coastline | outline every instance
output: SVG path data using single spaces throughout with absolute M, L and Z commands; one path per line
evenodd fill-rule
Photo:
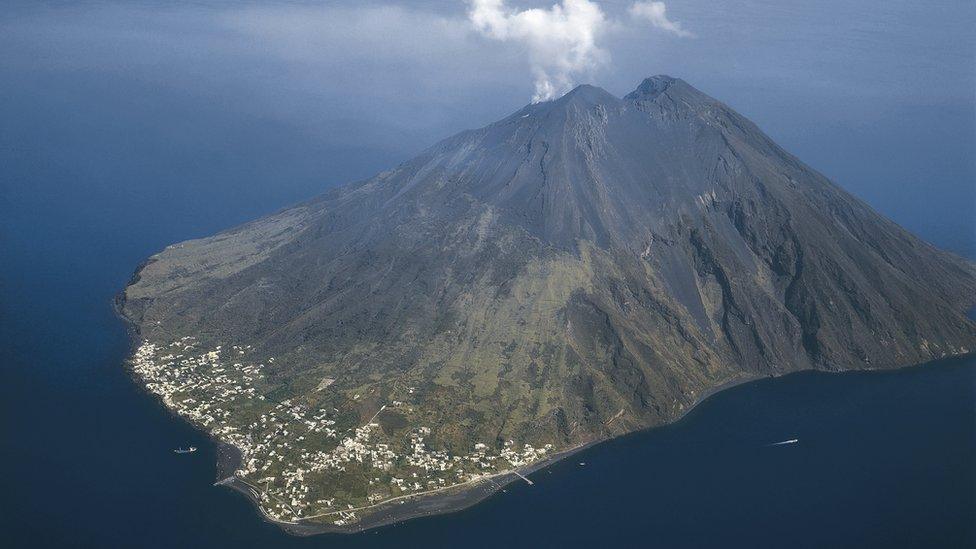
M 154 394 L 147 390 L 143 382 L 128 365 L 129 358 L 137 347 L 140 332 L 138 324 L 124 314 L 125 294 L 124 288 L 112 301 L 112 308 L 117 317 L 124 323 L 129 341 L 129 347 L 123 367 L 132 382 L 145 394 L 157 402 L 174 418 L 190 425 L 214 444 L 216 459 L 216 472 L 214 486 L 226 487 L 244 496 L 255 508 L 261 518 L 292 535 L 307 536 L 329 533 L 354 534 L 424 516 L 447 514 L 468 508 L 486 499 L 513 482 L 521 479 L 519 475 L 527 475 L 610 438 L 604 438 L 589 441 L 557 453 L 548 458 L 519 469 L 495 473 L 464 484 L 442 488 L 433 493 L 408 495 L 369 506 L 378 509 L 354 524 L 340 526 L 310 522 L 288 522 L 277 520 L 265 514 L 260 505 L 257 493 L 251 485 L 236 476 L 241 462 L 240 450 L 235 446 L 219 439 L 207 430 L 179 415 Z M 129 283 L 137 279 L 139 271 L 149 260 L 139 266 Z
M 264 520 L 276 525 L 289 534 L 299 536 L 312 536 L 322 534 L 355 534 L 425 516 L 443 515 L 461 511 L 478 504 L 513 482 L 521 480 L 520 475 L 528 475 L 585 450 L 621 436 L 634 436 L 677 423 L 711 397 L 726 390 L 760 380 L 777 379 L 796 374 L 814 372 L 829 374 L 860 373 L 883 373 L 912 368 L 921 368 L 930 363 L 946 359 L 976 356 L 976 352 L 948 355 L 923 362 L 886 367 L 860 368 L 836 371 L 811 369 L 798 370 L 776 375 L 751 374 L 728 380 L 697 395 L 691 404 L 682 409 L 672 418 L 662 423 L 613 437 L 604 437 L 592 440 L 555 454 L 546 459 L 519 469 L 497 473 L 474 481 L 470 486 L 458 485 L 441 489 L 434 493 L 403 496 L 399 498 L 371 506 L 375 511 L 354 524 L 340 526 L 303 521 L 295 522 L 284 522 L 273 519 L 262 512 L 252 487 L 232 474 L 236 466 L 236 462 L 225 462 L 218 469 L 218 473 L 227 473 L 223 479 L 215 482 L 215 486 L 223 486 L 238 492 L 247 498 L 257 509 Z M 236 448 L 211 438 L 224 452 L 239 456 Z
M 132 382 L 145 394 L 157 402 L 174 418 L 190 425 L 214 444 L 216 459 L 216 472 L 214 486 L 226 487 L 244 496 L 254 507 L 262 519 L 277 526 L 291 535 L 308 536 L 329 533 L 354 534 L 420 517 L 447 514 L 468 508 L 486 499 L 513 482 L 521 480 L 520 475 L 530 474 L 610 438 L 603 438 L 589 441 L 555 454 L 548 458 L 516 470 L 510 470 L 483 477 L 469 483 L 442 488 L 433 493 L 408 495 L 369 506 L 378 509 L 354 524 L 340 526 L 310 522 L 285 522 L 270 517 L 262 511 L 255 488 L 235 475 L 241 464 L 240 450 L 235 446 L 219 439 L 207 430 L 179 415 L 154 394 L 148 391 L 141 380 L 128 365 L 127 358 L 123 366 Z M 125 294 L 123 289 L 112 301 L 112 307 L 117 317 L 124 322 L 129 341 L 128 357 L 132 355 L 137 346 L 140 332 L 139 325 L 123 313 Z M 138 269 L 133 278 L 138 277 Z
M 340 534 L 355 534 L 424 516 L 443 515 L 461 511 L 477 504 L 514 482 L 521 480 L 521 475 L 529 475 L 591 447 L 617 437 L 605 437 L 588 441 L 557 453 L 548 458 L 521 468 L 489 475 L 468 483 L 439 489 L 434 493 L 407 495 L 373 505 L 368 507 L 372 512 L 356 523 L 340 526 L 310 522 L 306 519 L 295 522 L 280 521 L 266 515 L 261 508 L 255 488 L 235 475 L 240 463 L 240 452 L 236 447 L 218 440 L 208 433 L 207 434 L 217 447 L 217 480 L 213 486 L 222 486 L 235 491 L 247 498 L 265 521 L 276 525 L 291 535 L 308 536 L 331 533 Z M 771 378 L 776 376 L 750 375 L 729 380 L 701 393 L 690 405 L 682 409 L 676 416 L 661 424 L 631 432 L 626 435 L 641 433 L 676 423 L 710 397 L 727 389 L 761 379 Z
M 472 507 L 521 478 L 596 445 L 623 436 L 633 436 L 677 423 L 711 397 L 723 391 L 755 381 L 780 378 L 794 374 L 813 371 L 824 373 L 856 373 L 886 372 L 922 366 L 935 361 L 976 355 L 971 352 L 932 358 L 924 362 L 884 366 L 873 365 L 841 370 L 820 370 L 813 368 L 774 374 L 747 374 L 735 377 L 697 394 L 691 403 L 677 411 L 674 416 L 659 424 L 614 436 L 603 436 L 564 450 L 540 461 L 521 468 L 488 475 L 467 483 L 438 489 L 433 492 L 402 496 L 359 509 L 371 509 L 371 513 L 355 523 L 341 526 L 311 522 L 307 519 L 291 522 L 280 521 L 266 515 L 261 508 L 257 490 L 235 474 L 241 463 L 240 451 L 236 447 L 217 438 L 210 432 L 177 414 L 152 393 L 148 392 L 138 376 L 130 368 L 126 367 L 133 382 L 143 391 L 157 401 L 175 418 L 188 423 L 214 443 L 216 451 L 216 478 L 213 485 L 226 487 L 239 493 L 249 500 L 263 520 L 275 525 L 290 535 L 307 536 L 322 534 L 355 534 L 421 517 L 454 513 Z M 131 356 L 139 337 L 139 326 L 122 313 L 125 298 L 123 290 L 113 301 L 113 308 L 116 314 L 126 325 L 129 338 Z
M 370 506 L 371 513 L 355 523 L 341 526 L 311 522 L 305 519 L 294 522 L 279 521 L 266 515 L 258 503 L 257 493 L 253 487 L 236 476 L 234 472 L 239 464 L 240 454 L 236 447 L 220 441 L 215 441 L 218 448 L 218 476 L 223 477 L 215 482 L 213 486 L 222 486 L 240 493 L 252 503 L 264 520 L 275 525 L 290 534 L 298 536 L 309 536 L 328 533 L 355 534 L 425 516 L 443 515 L 464 510 L 477 504 L 514 482 L 522 480 L 520 475 L 528 475 L 609 439 L 604 438 L 587 442 L 555 454 L 551 457 L 521 468 L 487 475 L 469 483 L 442 488 L 433 493 L 419 494 L 410 494 Z

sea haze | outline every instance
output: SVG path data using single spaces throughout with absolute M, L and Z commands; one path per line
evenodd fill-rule
M 529 83 L 499 62 L 473 58 L 467 71 L 489 75 L 473 84 L 450 84 L 446 72 L 403 77 L 403 60 L 389 57 L 366 68 L 318 64 L 269 46 L 280 44 L 272 34 L 250 49 L 230 4 L 175 3 L 153 17 L 154 2 L 131 5 L 92 2 L 58 9 L 11 4 L 0 18 L 0 364 L 0 454 L 5 472 L 2 520 L 9 546 L 159 547 L 592 545 L 726 546 L 971 546 L 975 543 L 976 359 L 969 357 L 889 373 L 801 374 L 735 387 L 708 400 L 675 425 L 610 441 L 531 476 L 536 485 L 514 484 L 473 509 L 345 537 L 292 538 L 261 520 L 248 502 L 230 490 L 214 487 L 214 449 L 207 439 L 142 392 L 121 367 L 130 343 L 110 304 L 140 261 L 172 242 L 207 235 L 394 165 L 439 138 L 516 110 L 529 98 Z M 651 73 L 668 72 L 684 78 L 747 114 L 787 149 L 910 230 L 941 247 L 976 258 L 973 229 L 976 137 L 972 2 L 871 2 L 810 12 L 809 2 L 752 2 L 748 8 L 708 10 L 697 1 L 668 8 L 700 37 L 689 46 L 661 45 L 659 62 L 643 53 L 652 42 L 615 52 L 616 65 L 596 83 L 620 93 Z M 434 79 L 419 100 L 410 90 L 420 76 Z M 288 15 L 294 4 L 248 4 Z M 170 450 L 190 444 L 201 450 L 179 457 Z M 427 13 L 446 8 L 435 2 L 421 7 Z M 768 446 L 795 437 L 797 444 Z

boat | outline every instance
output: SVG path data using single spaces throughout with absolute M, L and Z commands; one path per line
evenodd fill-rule
M 191 446 L 187 448 L 180 448 L 174 449 L 174 453 L 181 454 L 185 454 L 194 452 L 198 449 L 195 447 Z

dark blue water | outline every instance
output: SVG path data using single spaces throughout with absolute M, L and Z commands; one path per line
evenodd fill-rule
M 111 311 L 111 301 L 141 260 L 171 242 L 209 234 L 318 193 L 330 184 L 365 176 L 392 165 L 423 144 L 409 144 L 404 150 L 344 148 L 329 139 L 243 109 L 225 97 L 198 97 L 153 82 L 81 70 L 45 71 L 5 69 L 0 87 L 0 522 L 4 547 L 223 547 L 314 546 L 318 547 L 641 546 L 676 547 L 972 547 L 976 520 L 976 359 L 963 359 L 885 374 L 799 375 L 741 386 L 711 398 L 677 425 L 612 441 L 534 475 L 535 486 L 519 484 L 469 510 L 347 537 L 292 538 L 264 522 L 240 495 L 211 485 L 215 474 L 213 448 L 203 436 L 167 412 L 128 380 L 121 367 L 128 343 L 123 327 Z M 855 159 L 835 154 L 849 135 L 826 128 L 792 148 L 827 173 L 847 175 L 848 188 L 869 198 L 877 195 L 883 211 L 940 245 L 966 252 L 972 250 L 970 207 L 935 211 L 921 204 L 919 187 L 903 196 L 886 190 L 893 177 L 906 187 L 921 173 L 932 190 L 972 185 L 972 146 L 941 147 L 945 126 L 972 145 L 971 121 L 948 127 L 937 117 L 866 127 Z M 175 456 L 170 449 L 192 443 L 202 450 L 190 456 Z M 799 444 L 769 448 L 769 442 L 799 437 Z M 895 154 L 881 133 L 899 136 Z M 911 140 L 920 134 L 929 144 L 920 150 Z

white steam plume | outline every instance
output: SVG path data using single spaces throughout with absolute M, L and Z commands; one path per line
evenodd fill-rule
M 563 0 L 547 9 L 528 9 L 520 11 L 507 7 L 504 0 L 471 0 L 469 19 L 476 29 L 484 35 L 497 40 L 518 42 L 526 46 L 535 79 L 535 91 L 532 102 L 546 101 L 567 92 L 574 85 L 574 75 L 591 70 L 608 61 L 610 55 L 596 44 L 598 39 L 607 27 L 607 19 L 598 5 L 590 0 Z
M 666 6 L 664 2 L 658 1 L 644 1 L 633 3 L 629 10 L 632 17 L 638 19 L 643 19 L 649 22 L 655 27 L 672 33 L 681 37 L 694 37 L 694 34 L 684 29 L 680 23 L 670 20 L 666 14 Z

